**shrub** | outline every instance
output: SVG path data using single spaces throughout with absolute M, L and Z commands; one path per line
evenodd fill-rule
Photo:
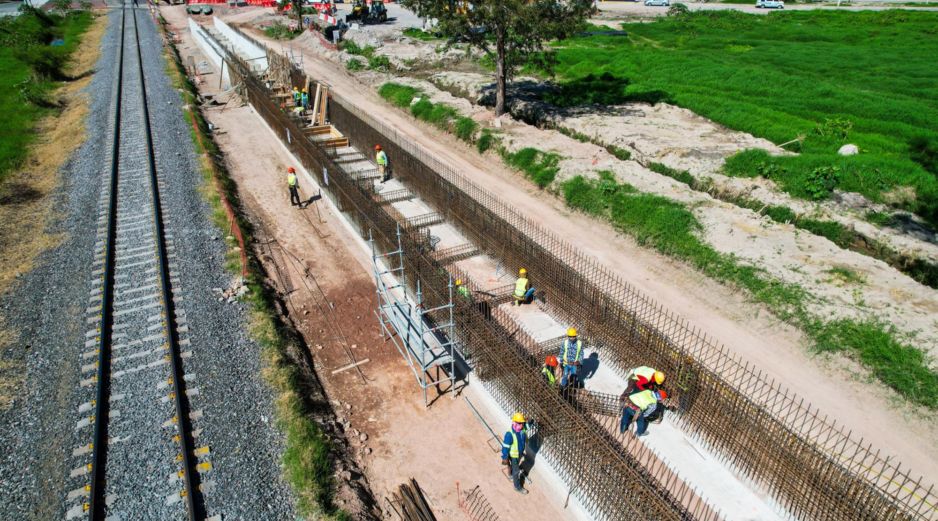
M 438 39 L 438 37 L 432 33 L 416 28 L 410 27 L 403 30 L 403 35 L 420 40 L 426 41 Z
M 853 126 L 853 123 L 849 120 L 841 118 L 830 118 L 815 126 L 814 131 L 815 134 L 823 137 L 831 138 L 842 141 L 848 137 L 849 133 Z
M 938 140 L 930 140 L 925 137 L 919 136 L 912 139 L 909 144 L 909 153 L 912 160 L 921 165 L 924 169 L 933 174 L 938 175 Z
M 347 70 L 352 71 L 360 71 L 364 69 L 365 65 L 360 59 L 356 58 L 351 58 L 346 62 L 346 66 Z
M 301 31 L 297 31 L 282 23 L 278 22 L 265 28 L 264 31 L 265 35 L 271 38 L 278 39 L 294 39 Z
M 814 200 L 822 200 L 828 198 L 839 182 L 841 171 L 839 167 L 831 166 L 822 166 L 814 169 L 809 176 L 804 187 L 810 198 Z
M 361 47 L 352 40 L 342 40 L 341 49 L 353 55 L 358 55 L 370 60 L 377 49 L 373 46 L 367 45 L 365 47 Z
M 631 154 L 629 150 L 612 145 L 608 145 L 605 147 L 607 151 L 618 159 L 624 161 L 631 160 Z
M 389 82 L 382 85 L 379 89 L 379 95 L 393 104 L 401 108 L 406 108 L 410 106 L 414 98 L 420 95 L 421 91 L 415 87 Z
M 478 152 L 482 154 L 491 149 L 495 146 L 498 140 L 497 136 L 489 129 L 483 129 L 476 144 Z
M 454 127 L 454 131 L 457 137 L 462 140 L 471 144 L 475 139 L 475 135 L 479 126 L 472 118 L 462 116 L 457 119 Z
M 387 56 L 379 55 L 374 55 L 368 59 L 368 68 L 372 70 L 376 70 L 386 72 L 390 70 L 391 64 L 390 60 Z
M 430 101 L 425 98 L 421 98 L 420 100 L 413 104 L 410 108 L 412 115 L 418 119 L 427 120 L 434 106 Z
M 686 4 L 682 3 L 675 3 L 669 7 L 667 12 L 667 16 L 672 17 L 683 17 L 689 13 L 689 9 Z
M 695 183 L 695 179 L 687 170 L 679 171 L 661 163 L 653 162 L 648 167 L 653 171 L 672 178 L 689 186 L 693 187 Z
M 453 108 L 444 104 L 439 103 L 435 104 L 431 104 L 432 108 L 423 119 L 436 126 L 445 130 L 449 131 L 449 124 L 452 119 L 458 115 L 458 112 Z
M 528 147 L 517 151 L 513 153 L 509 152 L 504 152 L 503 157 L 507 164 L 525 173 L 538 187 L 543 188 L 549 185 L 554 180 L 559 169 L 558 165 L 560 156 L 553 153 L 546 153 L 534 148 Z
M 769 206 L 764 209 L 762 213 L 770 217 L 773 221 L 781 223 L 793 223 L 796 219 L 796 215 L 789 207 L 783 206 Z

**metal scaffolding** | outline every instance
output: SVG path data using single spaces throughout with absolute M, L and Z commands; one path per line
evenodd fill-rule
M 419 279 L 416 283 L 415 299 L 409 299 L 404 261 L 404 250 L 401 239 L 401 228 L 397 226 L 397 250 L 381 254 L 370 232 L 369 241 L 372 250 L 373 266 L 377 296 L 377 315 L 384 339 L 390 339 L 409 366 L 423 392 L 425 406 L 430 406 L 427 390 L 430 386 L 436 387 L 441 395 L 439 385 L 448 381 L 451 393 L 455 399 L 456 366 L 457 344 L 455 340 L 455 322 L 453 314 L 453 281 L 451 276 L 448 285 L 449 302 L 432 308 L 426 308 Z M 446 317 L 446 322 L 436 325 L 433 317 Z M 435 376 L 431 377 L 430 373 L 435 367 Z M 441 369 L 446 365 L 450 366 L 448 371 Z

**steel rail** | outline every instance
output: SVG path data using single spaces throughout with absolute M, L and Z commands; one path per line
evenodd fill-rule
M 141 82 L 141 96 L 144 124 L 144 134 L 147 159 L 147 166 L 153 199 L 153 217 L 156 230 L 156 239 L 160 281 L 162 292 L 162 301 L 168 334 L 167 338 L 172 375 L 173 397 L 175 405 L 177 431 L 183 468 L 182 475 L 184 486 L 182 493 L 187 504 L 188 520 L 195 521 L 204 518 L 200 502 L 196 501 L 198 482 L 198 476 L 195 465 L 194 445 L 191 424 L 188 414 L 188 402 L 185 392 L 184 374 L 182 364 L 166 248 L 166 240 L 163 223 L 160 192 L 155 160 L 147 99 L 147 92 L 136 10 L 134 10 L 134 29 L 138 59 L 138 70 Z
M 97 351 L 96 391 L 92 455 L 89 472 L 90 476 L 89 497 L 86 512 L 91 521 L 102 520 L 106 518 L 104 489 L 107 460 L 111 351 L 113 342 L 114 294 L 117 230 L 118 193 L 120 174 L 120 158 L 122 99 L 125 70 L 123 66 L 127 7 L 122 1 L 121 10 L 120 35 L 114 89 L 113 139 L 112 143 L 105 245 L 101 313 L 98 329 L 99 339 Z M 160 300 L 165 320 L 172 373 L 173 396 L 176 410 L 176 422 L 183 466 L 184 495 L 187 506 L 188 520 L 193 521 L 205 518 L 201 503 L 196 501 L 198 480 L 194 464 L 194 450 L 185 391 L 166 245 L 148 106 L 143 62 L 136 8 L 133 12 L 134 41 L 138 60 L 137 72 L 140 78 L 144 136 L 147 159 L 146 163 L 153 202 L 153 215 L 161 291 Z
M 122 5 L 120 30 L 114 91 L 113 138 L 112 142 L 107 219 L 107 227 L 104 250 L 105 261 L 104 266 L 102 296 L 102 310 L 98 330 L 99 339 L 96 376 L 97 388 L 95 403 L 94 430 L 92 441 L 92 460 L 90 464 L 90 484 L 88 510 L 89 520 L 104 519 L 104 505 L 103 496 L 99 502 L 100 490 L 103 486 L 104 469 L 106 465 L 107 423 L 109 408 L 108 394 L 110 366 L 111 337 L 109 333 L 113 320 L 113 294 L 116 233 L 119 156 L 124 37 L 126 16 L 126 9 Z

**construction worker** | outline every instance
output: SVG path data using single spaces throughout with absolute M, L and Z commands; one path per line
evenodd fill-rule
M 556 386 L 557 378 L 556 370 L 559 364 L 556 356 L 548 355 L 545 360 L 545 363 L 541 372 L 548 384 L 552 387 Z
M 375 159 L 378 169 L 379 173 L 381 174 L 382 178 L 381 182 L 386 182 L 390 177 L 390 172 L 388 168 L 388 158 L 386 154 L 383 150 L 380 144 L 376 144 L 375 147 L 376 155 Z
M 560 353 L 560 361 L 562 368 L 561 387 L 567 387 L 568 384 L 576 385 L 577 373 L 579 366 L 581 365 L 583 353 L 582 346 L 582 341 L 578 339 L 576 328 L 570 327 L 567 331 L 567 338 L 562 342 Z
M 519 268 L 519 277 L 515 283 L 515 288 L 513 293 L 515 306 L 520 306 L 521 304 L 530 302 L 533 297 L 535 291 L 533 287 L 530 287 L 529 281 L 527 278 L 527 272 L 525 268 Z
M 522 487 L 521 478 L 521 459 L 524 454 L 526 443 L 526 439 L 525 418 L 523 414 L 516 411 L 512 417 L 512 424 L 510 429 L 506 433 L 503 440 L 501 455 L 503 465 L 510 465 L 511 475 L 515 490 L 523 495 L 529 492 Z
M 462 296 L 468 300 L 472 300 L 471 292 L 463 283 L 462 279 L 456 279 L 455 284 L 457 293 Z
M 304 111 L 309 109 L 309 96 L 307 88 L 304 87 L 301 92 L 300 99 L 300 103 Z
M 294 86 L 292 90 L 292 95 L 294 103 L 295 106 L 299 106 L 301 101 L 301 94 L 298 88 L 299 87 Z
M 665 382 L 665 373 L 647 366 L 640 366 L 630 370 L 627 375 L 628 385 L 623 395 L 627 396 L 645 390 L 655 390 Z
M 291 206 L 297 206 L 301 204 L 300 197 L 298 191 L 298 179 L 296 175 L 295 169 L 293 167 L 289 167 L 287 171 L 287 183 L 289 188 L 290 196 Z
M 633 419 L 637 416 L 636 425 L 637 423 L 636 436 L 645 436 L 649 421 L 649 417 L 653 415 L 657 409 L 664 406 L 659 402 L 666 400 L 668 396 L 665 390 L 654 391 L 650 390 L 645 390 L 628 396 L 623 405 L 623 414 L 620 423 L 620 434 L 625 432 L 630 425 Z

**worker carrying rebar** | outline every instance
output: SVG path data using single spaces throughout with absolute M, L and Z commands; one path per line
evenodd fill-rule
M 297 206 L 301 204 L 300 197 L 298 191 L 298 180 L 295 169 L 292 167 L 287 168 L 287 182 L 290 194 L 291 206 Z
M 375 149 L 376 153 L 375 158 L 379 173 L 381 174 L 381 183 L 388 181 L 390 177 L 389 161 L 387 155 L 380 144 L 376 144 Z
M 665 382 L 665 373 L 648 366 L 642 366 L 631 369 L 627 374 L 628 385 L 623 395 L 627 396 L 645 390 L 656 390 Z
M 460 295 L 468 300 L 472 301 L 472 296 L 470 290 L 466 287 L 461 279 L 456 279 L 455 282 L 456 292 Z
M 545 363 L 541 372 L 549 386 L 553 387 L 556 386 L 557 380 L 557 369 L 559 364 L 556 356 L 552 355 L 548 355 L 545 360 Z
M 647 390 L 629 395 L 623 404 L 623 412 L 620 424 L 620 434 L 625 432 L 636 417 L 636 436 L 645 436 L 647 432 L 648 423 L 654 420 L 656 416 L 660 414 L 664 407 L 661 402 L 669 397 L 664 389 L 658 391 Z
M 510 429 L 506 433 L 503 440 L 501 455 L 502 457 L 502 465 L 510 465 L 511 477 L 515 490 L 523 495 L 529 492 L 522 487 L 521 465 L 521 461 L 525 451 L 527 436 L 525 425 L 526 421 L 524 415 L 520 412 L 515 412 L 512 418 L 512 424 Z
M 515 283 L 515 288 L 513 294 L 515 307 L 530 302 L 533 298 L 535 290 L 530 284 L 527 275 L 527 270 L 524 268 L 519 268 L 519 276 Z
M 560 351 L 560 363 L 562 367 L 561 387 L 566 387 L 569 385 L 576 386 L 577 374 L 582 361 L 583 352 L 582 345 L 582 340 L 578 339 L 577 330 L 571 326 L 567 331 L 567 337 L 563 340 Z

